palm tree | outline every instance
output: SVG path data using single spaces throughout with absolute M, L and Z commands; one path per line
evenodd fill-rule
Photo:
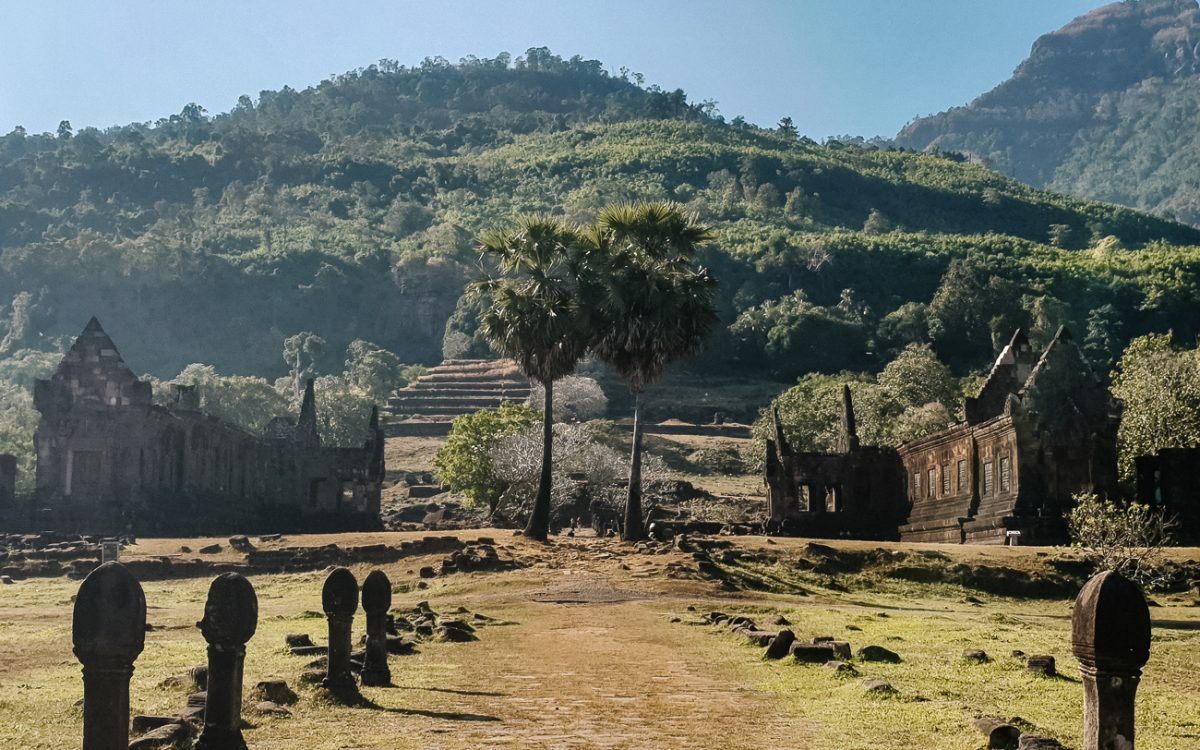
M 633 542 L 644 537 L 642 510 L 641 463 L 642 444 L 641 395 L 645 388 L 658 380 L 669 363 L 698 352 L 717 318 L 713 300 L 716 283 L 707 270 L 694 264 L 697 247 L 711 238 L 711 232 L 674 204 L 642 203 L 611 206 L 601 212 L 589 237 L 603 263 L 604 298 L 602 305 L 602 330 L 594 351 L 625 378 L 635 398 L 633 444 L 622 538 Z
M 491 302 L 480 319 L 480 332 L 498 352 L 514 360 L 528 378 L 538 381 L 544 388 L 543 456 L 537 496 L 524 535 L 543 541 L 547 539 L 550 524 L 554 381 L 572 372 L 593 341 L 594 282 L 589 274 L 590 255 L 578 228 L 549 217 L 521 216 L 513 228 L 485 233 L 479 239 L 481 252 L 495 259 L 502 276 L 472 283 L 472 292 Z

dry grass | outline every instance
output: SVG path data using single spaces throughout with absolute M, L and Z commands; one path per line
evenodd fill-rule
M 797 748 L 851 750 L 886 747 L 952 750 L 982 745 L 969 720 L 976 712 L 1022 717 L 1071 746 L 1078 746 L 1081 690 L 1069 650 L 1069 600 L 1025 601 L 976 593 L 982 604 L 969 604 L 961 587 L 846 579 L 852 590 L 840 592 L 807 583 L 809 596 L 721 591 L 709 581 L 668 579 L 665 564 L 690 562 L 686 554 L 636 555 L 615 541 L 584 538 L 537 546 L 498 530 L 489 533 L 529 565 L 511 573 L 459 575 L 435 580 L 427 591 L 412 590 L 418 559 L 384 567 L 397 587 L 397 609 L 427 598 L 438 611 L 462 605 L 511 623 L 483 628 L 478 643 L 422 645 L 418 655 L 391 658 L 395 688 L 364 690 L 377 709 L 330 707 L 306 689 L 289 720 L 250 715 L 247 741 L 254 750 L 513 747 L 528 748 Z M 79 583 L 57 578 L 0 587 L 4 602 L 0 630 L 0 747 L 39 750 L 79 747 L 81 677 L 70 651 L 70 603 Z M 1186 596 L 1159 597 L 1152 657 L 1139 695 L 1139 750 L 1173 750 L 1200 745 L 1194 665 L 1200 657 L 1200 611 Z M 181 709 L 188 689 L 159 685 L 204 660 L 204 644 L 197 631 L 208 580 L 146 583 L 152 630 L 132 683 L 134 712 L 169 713 Z M 667 622 L 671 616 L 693 619 L 706 610 L 787 615 L 799 636 L 835 635 L 858 646 L 876 642 L 902 654 L 902 665 L 859 665 L 860 679 L 839 679 L 822 667 L 762 662 L 758 650 L 720 628 Z M 283 652 L 283 635 L 303 631 L 322 641 L 325 621 L 317 616 L 323 572 L 252 577 L 260 599 L 259 631 L 248 647 L 246 683 L 279 676 L 293 685 L 306 660 Z M 1034 568 L 1044 565 L 1046 550 L 892 545 L 903 549 L 941 552 L 957 561 Z M 1013 649 L 1056 655 L 1064 679 L 1051 680 L 1030 674 L 1009 654 Z M 290 538 L 284 544 L 396 542 L 406 534 Z M 780 552 L 784 560 L 803 549 L 801 540 L 740 539 L 738 544 Z M 870 698 L 859 682 L 867 677 L 887 679 L 899 690 L 895 699 Z M 144 540 L 131 554 L 156 554 L 197 540 Z M 971 667 L 958 658 L 964 648 L 985 648 L 993 662 Z M 834 543 L 841 550 L 879 547 L 872 543 Z

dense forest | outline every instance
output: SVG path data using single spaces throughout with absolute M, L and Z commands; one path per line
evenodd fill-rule
M 932 148 L 968 152 L 998 170 L 1029 184 L 1099 200 L 1117 202 L 1200 226 L 1200 186 L 1195 177 L 1200 166 L 1200 12 L 1196 0 L 1130 0 L 1103 6 L 1036 40 L 1030 55 L 1005 82 L 968 105 L 912 122 L 897 137 L 897 145 L 918 149 Z
M 194 104 L 163 120 L 100 131 L 63 123 L 55 134 L 29 134 L 18 128 L 0 139 L 0 358 L 57 350 L 95 313 L 136 369 L 166 378 L 199 360 L 223 372 L 275 377 L 289 369 L 279 353 L 283 339 L 309 330 L 328 343 L 313 372 L 338 372 L 350 342 L 369 341 L 414 364 L 481 350 L 471 303 L 459 300 L 467 281 L 481 273 L 474 236 L 523 212 L 546 212 L 584 223 L 609 203 L 636 199 L 676 200 L 717 231 L 703 258 L 720 282 L 721 330 L 695 368 L 793 379 L 806 371 L 877 370 L 908 344 L 928 343 L 959 373 L 980 367 L 1017 324 L 1045 336 L 1062 322 L 1076 329 L 1102 364 L 1110 364 L 1130 338 L 1172 328 L 1181 341 L 1194 339 L 1200 231 L 1127 209 L 1035 190 L 952 154 L 918 154 L 854 142 L 816 143 L 798 135 L 787 119 L 769 130 L 718 116 L 712 103 L 690 104 L 685 93 L 645 86 L 637 73 L 608 74 L 599 62 L 534 49 L 517 58 L 429 60 L 412 69 L 387 61 L 297 91 L 287 88 L 242 98 L 232 111 L 211 116 Z

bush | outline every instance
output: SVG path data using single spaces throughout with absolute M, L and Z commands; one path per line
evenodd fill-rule
M 552 503 L 551 518 L 563 519 L 589 510 L 615 517 L 624 506 L 629 468 L 628 455 L 598 440 L 589 424 L 557 424 L 554 429 Z M 506 485 L 497 508 L 513 522 L 527 518 L 537 491 L 540 475 L 542 452 L 542 435 L 540 427 L 530 427 L 496 441 L 489 455 L 496 478 Z M 668 479 L 668 471 L 661 457 L 644 453 L 642 467 L 643 488 L 646 495 L 644 511 L 648 512 L 653 507 L 655 493 L 660 492 Z M 586 495 L 586 507 L 579 507 L 581 483 Z
M 554 382 L 554 419 L 558 422 L 584 422 L 605 417 L 608 409 L 608 400 L 598 382 L 594 378 L 578 376 L 566 376 Z M 535 409 L 544 404 L 544 387 L 535 381 L 532 385 L 529 403 Z
M 1102 499 L 1091 493 L 1082 493 L 1074 496 L 1077 505 L 1067 515 L 1069 531 L 1074 546 L 1081 548 L 1098 571 L 1112 570 L 1145 586 L 1153 586 L 1165 583 L 1166 577 L 1162 565 L 1164 561 L 1163 549 L 1171 544 L 1176 521 L 1161 509 L 1155 509 L 1140 503 L 1120 504 Z
M 434 460 L 434 465 L 440 479 L 451 491 L 462 492 L 470 502 L 486 506 L 493 512 L 502 494 L 509 485 L 508 481 L 497 475 L 493 463 L 492 451 L 501 439 L 541 423 L 541 413 L 524 404 L 506 402 L 497 410 L 485 410 L 460 416 L 454 420 L 447 442 L 438 452 Z
M 688 461 L 698 467 L 710 473 L 727 474 L 740 474 L 746 472 L 746 462 L 735 447 L 726 446 L 713 448 L 701 448 L 691 453 L 688 457 Z

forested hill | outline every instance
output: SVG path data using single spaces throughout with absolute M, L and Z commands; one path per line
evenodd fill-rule
M 1030 184 L 1087 197 L 1133 206 L 1200 226 L 1200 70 L 1200 8 L 1195 0 L 1127 0 L 1100 7 L 1036 41 L 1029 56 L 1008 80 L 968 105 L 910 123 L 896 138 L 899 145 L 920 150 L 929 147 L 974 153 L 998 170 Z
M 812 143 L 787 126 L 767 130 L 721 119 L 709 104 L 691 104 L 683 93 L 642 86 L 637 74 L 608 75 L 599 63 L 534 49 L 519 58 L 432 60 L 412 69 L 385 62 L 298 91 L 290 89 L 243 98 L 232 111 L 211 116 L 194 104 L 163 120 L 100 131 L 63 124 L 55 134 L 8 133 L 0 143 L 0 358 L 58 347 L 97 314 L 135 369 L 169 377 L 190 361 L 208 362 L 223 372 L 280 374 L 282 339 L 305 330 L 325 337 L 332 372 L 352 339 L 374 341 L 413 363 L 476 351 L 470 305 L 458 305 L 465 282 L 478 272 L 473 235 L 522 211 L 543 211 L 587 222 L 602 205 L 621 200 L 677 200 L 718 229 L 718 241 L 705 255 L 721 284 L 722 327 L 701 366 L 791 377 L 808 370 L 875 369 L 908 342 L 932 341 L 944 358 L 962 369 L 984 365 L 996 340 L 1020 323 L 1044 333 L 1062 321 L 1089 335 L 1099 358 L 1140 332 L 1171 327 L 1184 336 L 1195 334 L 1194 302 L 1200 265 L 1200 231 L 1125 209 L 1038 191 L 955 157 L 879 150 L 862 143 Z

